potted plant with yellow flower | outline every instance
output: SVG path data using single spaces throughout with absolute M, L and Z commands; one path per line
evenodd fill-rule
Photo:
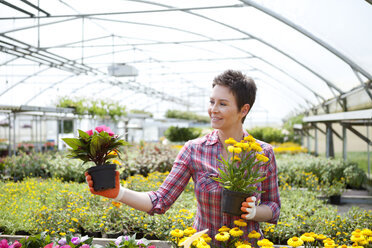
M 226 147 L 228 154 L 228 158 L 219 160 L 223 165 L 219 170 L 219 177 L 212 177 L 212 179 L 220 183 L 223 188 L 222 201 L 222 211 L 229 214 L 239 216 L 244 213 L 241 210 L 241 205 L 243 201 L 254 193 L 264 193 L 261 191 L 257 190 L 257 184 L 266 179 L 265 175 L 260 171 L 260 167 L 266 164 L 269 159 L 262 153 L 262 149 L 259 143 L 257 143 L 253 136 L 249 135 L 240 142 L 235 141 L 232 137 L 228 139 L 224 142 L 229 145 Z
M 86 131 L 78 130 L 79 136 L 78 138 L 65 138 L 61 139 L 72 149 L 69 149 L 67 157 L 75 159 L 79 159 L 83 161 L 83 164 L 89 162 L 94 162 L 95 166 L 88 168 L 88 172 L 91 176 L 94 183 L 94 190 L 98 191 L 106 189 L 115 188 L 115 176 L 116 164 L 110 163 L 110 159 L 118 157 L 120 158 L 120 153 L 119 148 L 128 145 L 126 141 L 122 140 L 120 136 L 114 134 L 109 127 L 102 125 L 92 130 Z

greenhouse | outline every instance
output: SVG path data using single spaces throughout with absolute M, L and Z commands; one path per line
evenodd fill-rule
M 134 0 L 84 1 L 60 0 L 2 0 L 0 4 L 0 202 L 0 248 L 37 247 L 199 247 L 271 247 L 276 246 L 372 247 L 372 45 L 372 2 L 368 0 L 295 1 L 291 0 L 147 1 Z M 234 204 L 224 198 L 228 191 L 247 194 L 238 203 L 238 215 L 224 210 Z M 94 171 L 104 171 L 111 166 L 109 183 L 100 185 Z

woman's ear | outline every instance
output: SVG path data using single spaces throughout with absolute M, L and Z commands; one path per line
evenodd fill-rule
M 250 109 L 250 105 L 248 104 L 246 104 L 242 107 L 241 112 L 243 116 L 243 117 L 247 115 Z

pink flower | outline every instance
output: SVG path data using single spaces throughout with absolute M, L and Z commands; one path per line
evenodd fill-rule
M 58 242 L 58 244 L 62 246 L 66 244 L 67 243 L 66 238 L 61 238 Z
M 44 246 L 44 248 L 53 248 L 53 243 L 49 243 L 48 245 Z
M 73 245 L 77 245 L 81 242 L 80 241 L 79 237 L 74 237 L 71 239 L 71 243 L 75 244 Z
M 64 245 L 59 248 L 71 248 L 71 246 L 69 245 Z
M 89 248 L 91 247 L 87 244 L 83 244 L 80 248 Z
M 19 248 L 23 245 L 17 241 L 16 241 L 11 245 L 10 244 L 9 248 Z
M 148 248 L 156 248 L 156 246 L 154 245 L 150 245 L 152 246 L 148 246 Z
M 101 133 L 103 131 L 107 132 L 110 136 L 112 136 L 115 134 L 111 131 L 110 127 L 104 126 L 106 125 L 102 125 L 95 128 L 95 130 L 99 133 Z
M 93 135 L 93 131 L 91 130 L 89 130 L 85 132 L 90 136 Z
M 8 248 L 9 247 L 8 242 L 6 239 L 2 239 L 0 242 L 0 248 Z

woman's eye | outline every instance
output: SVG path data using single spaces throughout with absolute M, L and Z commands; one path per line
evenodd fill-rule
M 224 103 L 220 103 L 220 105 L 225 106 L 227 105 Z
M 213 105 L 214 103 L 214 101 L 210 100 L 210 104 Z

